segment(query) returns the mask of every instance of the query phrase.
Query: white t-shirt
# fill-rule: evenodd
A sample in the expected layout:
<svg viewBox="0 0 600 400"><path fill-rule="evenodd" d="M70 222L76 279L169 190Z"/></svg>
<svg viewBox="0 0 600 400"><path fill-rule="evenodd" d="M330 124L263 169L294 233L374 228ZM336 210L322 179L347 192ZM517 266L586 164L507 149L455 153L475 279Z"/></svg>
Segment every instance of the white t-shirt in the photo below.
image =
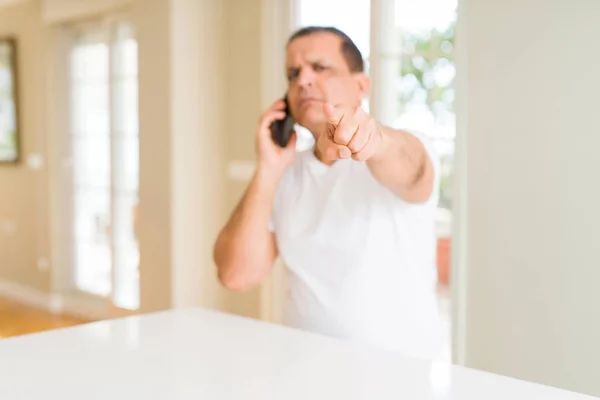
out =
<svg viewBox="0 0 600 400"><path fill-rule="evenodd" d="M319 161L311 150L299 153L282 180L275 198L271 228L275 233L280 256L286 266L288 289L285 299L284 322L292 327L359 342L370 346L400 351L406 354L430 359L437 357L440 350L440 325L435 291L436 279L435 258L436 254L435 213L438 200L439 162L429 142L421 135L415 134L426 146L435 168L435 191L426 204L414 205L402 201L387 188L376 181L365 163L352 160L340 160L329 167Z"/></svg>

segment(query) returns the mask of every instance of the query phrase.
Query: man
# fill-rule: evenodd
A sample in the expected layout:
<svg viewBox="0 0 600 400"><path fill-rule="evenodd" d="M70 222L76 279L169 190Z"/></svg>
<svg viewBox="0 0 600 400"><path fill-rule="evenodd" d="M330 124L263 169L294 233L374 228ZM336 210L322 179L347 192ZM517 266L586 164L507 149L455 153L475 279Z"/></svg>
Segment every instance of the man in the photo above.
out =
<svg viewBox="0 0 600 400"><path fill-rule="evenodd" d="M277 146L272 139L269 127L274 120L284 118L283 101L278 100L262 114L256 134L258 157L257 169L246 193L216 241L214 255L220 281L230 290L246 290L259 284L270 272L276 257L280 256L286 265L289 285L284 314L286 323L294 327L427 358L437 357L439 342L439 331L435 290L435 249L434 216L438 195L438 164L430 145L421 136L383 126L371 118L360 106L369 89L369 78L364 74L362 56L352 41L338 29L323 27L308 27L297 31L288 41L286 67L290 111L296 122L311 131L316 139L314 149L299 154L295 152L295 133L286 149Z"/></svg>

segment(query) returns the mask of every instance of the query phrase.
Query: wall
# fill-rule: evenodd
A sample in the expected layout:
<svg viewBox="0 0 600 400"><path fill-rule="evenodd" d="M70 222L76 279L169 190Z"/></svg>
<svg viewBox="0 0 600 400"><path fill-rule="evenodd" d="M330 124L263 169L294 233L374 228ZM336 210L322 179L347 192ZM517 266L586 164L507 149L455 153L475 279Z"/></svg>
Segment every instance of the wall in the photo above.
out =
<svg viewBox="0 0 600 400"><path fill-rule="evenodd" d="M600 395L600 290L599 232L600 220L600 187L597 176L600 169L600 121L597 108L600 89L600 52L596 51L600 34L600 2L587 0L559 1L527 0L509 1L463 0L464 19L461 26L462 43L467 45L468 58L460 61L459 68L466 68L465 83L459 101L462 133L466 135L468 195L466 256L468 267L458 285L466 284L464 346L465 361L468 366L579 391Z"/></svg>
<svg viewBox="0 0 600 400"><path fill-rule="evenodd" d="M228 156L225 105L225 61L224 10L220 2L212 0L138 0L130 3L139 42L140 137L141 291L143 312L195 305L227 310L226 295L218 283L212 257L212 244L224 219L227 206L226 160ZM40 152L60 162L60 148L46 130L58 135L65 131L55 104L44 100L65 96L58 81L67 81L59 69L60 49L64 44L58 24L80 17L93 17L99 10L77 7L70 12L65 2L32 0L0 9L0 33L17 33L20 43L20 73L23 140L23 155ZM34 172L23 166L0 168L1 195L0 222L17 222L17 232L11 237L0 231L0 295L20 292L27 301L35 298L36 305L48 305L50 288L63 289L63 273L68 266L57 263L48 271L38 271L36 262L50 250L59 250L64 239L54 215L52 236L49 232L49 185L56 187L61 165L49 175L48 168ZM98 2L103 11L125 1ZM51 6L62 5L58 13L53 13ZM244 50L249 42L241 42L237 48ZM239 65L237 71L244 71L245 66Z"/></svg>
<svg viewBox="0 0 600 400"><path fill-rule="evenodd" d="M229 161L252 161L256 160L255 147L255 132L258 120L261 113L261 80L260 61L261 27L260 0L231 0L225 3L228 27L226 31L225 62L227 78L226 95L226 125ZM260 288L243 293L229 293L229 303L232 312L243 315L258 318L260 313ZM228 184L228 212L232 212L244 193L248 182L231 180Z"/></svg>
<svg viewBox="0 0 600 400"><path fill-rule="evenodd" d="M224 69L224 32L226 24L223 2L212 0L172 0L171 22L172 26L172 40L171 63L173 81L171 110L173 115L173 185L174 221L172 243L174 252L173 267L173 280L174 306L199 305L212 308L228 309L225 299L225 292L218 281L216 267L213 262L213 245L219 232L227 198L225 169L227 157L226 145L225 98L226 73Z"/></svg>
<svg viewBox="0 0 600 400"><path fill-rule="evenodd" d="M245 293L224 293L216 281L211 256L213 240L246 189L247 181L227 180L228 161L254 162L255 158L255 128L266 99L263 80L273 77L261 69L261 62L269 62L271 57L260 45L266 30L261 21L271 18L274 27L285 22L268 10L275 9L271 0L231 0L226 2L177 0L125 0L97 1L71 7L65 0L30 0L0 10L0 30L7 32L17 32L20 37L21 90L24 154L36 151L60 164L62 151L47 131L50 126L56 136L64 131L65 115L58 102L45 103L46 99L59 92L65 79L62 59L54 52L65 46L65 39L61 37L60 23L87 18L129 3L136 24L139 47L140 177L140 231L142 312L164 309L177 305L202 304L257 318L261 315L261 288ZM45 294L51 291L64 289L69 276L60 253L65 249L58 216L48 213L50 198L58 211L62 203L56 189L48 195L49 184L55 185L60 169L32 171L23 166L18 169L11 167L0 169L3 200L0 204L0 221L16 221L19 226L15 237L0 233L0 281L16 282ZM37 271L38 258L51 259L54 264L49 271Z"/></svg>
<svg viewBox="0 0 600 400"><path fill-rule="evenodd" d="M46 22L61 22L69 20L79 19L83 17L96 15L103 12L124 6L133 1L131 0L79 0L75 1L69 0L42 0L42 19Z"/></svg>
<svg viewBox="0 0 600 400"><path fill-rule="evenodd" d="M48 291L50 283L49 272L44 269L49 256L48 231L48 204L45 200L48 196L48 177L46 169L33 169L28 167L27 161L28 155L39 154L45 161L49 144L45 139L45 64L44 31L40 18L40 3L36 1L28 1L14 4L0 9L0 35L14 35L17 40L18 85L19 93L21 149L21 162L17 165L0 165L0 290L10 283L42 291ZM37 269L39 260L41 269Z"/></svg>
<svg viewBox="0 0 600 400"><path fill-rule="evenodd" d="M135 4L135 20L137 28L139 56L140 178L140 210L141 292L143 312L175 307L202 306L227 310L226 295L218 283L212 256L212 246L224 217L226 197L225 170L227 152L225 147L224 98L225 85L223 43L223 10L219 2L212 0L138 0Z"/></svg>
<svg viewBox="0 0 600 400"><path fill-rule="evenodd" d="M134 12L138 43L139 115L140 143L139 155L140 159L140 285L141 305L144 311L149 311L169 308L171 304L171 264L172 250L170 238L172 234L170 209L171 205L171 173L172 153L170 135L171 116L170 109L170 94L171 77L170 60L167 54L171 53L170 19L169 1L152 1L146 3L136 2ZM157 58L157 54L164 55Z"/></svg>

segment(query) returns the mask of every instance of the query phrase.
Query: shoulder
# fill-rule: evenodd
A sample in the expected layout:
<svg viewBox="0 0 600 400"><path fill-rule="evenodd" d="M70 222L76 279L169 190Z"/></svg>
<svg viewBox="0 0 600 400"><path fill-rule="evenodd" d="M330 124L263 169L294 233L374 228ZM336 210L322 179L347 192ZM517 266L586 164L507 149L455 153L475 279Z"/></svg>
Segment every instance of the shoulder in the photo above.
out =
<svg viewBox="0 0 600 400"><path fill-rule="evenodd" d="M423 145L426 152L431 161L436 169L439 168L440 161L440 157L434 145L434 142L429 136L422 132L414 130L402 129L397 129L397 131L415 138Z"/></svg>
<svg viewBox="0 0 600 400"><path fill-rule="evenodd" d="M410 147L412 152L413 151L417 150L416 144L420 143L425 156L431 164L433 172L433 185L432 192L428 200L423 203L414 204L405 202L394 195L392 198L394 202L402 204L410 208L430 208L435 205L436 207L439 200L439 196L441 177L441 158L434 141L430 136L423 132L418 130L394 128L390 130L404 136L404 141L408 141L412 142Z"/></svg>
<svg viewBox="0 0 600 400"><path fill-rule="evenodd" d="M436 148L433 139L424 133L416 131L406 131L407 133L417 138L423 145L426 153L433 167L434 177L433 190L429 200L424 204L427 206L433 206L437 208L440 196L441 172L441 158Z"/></svg>

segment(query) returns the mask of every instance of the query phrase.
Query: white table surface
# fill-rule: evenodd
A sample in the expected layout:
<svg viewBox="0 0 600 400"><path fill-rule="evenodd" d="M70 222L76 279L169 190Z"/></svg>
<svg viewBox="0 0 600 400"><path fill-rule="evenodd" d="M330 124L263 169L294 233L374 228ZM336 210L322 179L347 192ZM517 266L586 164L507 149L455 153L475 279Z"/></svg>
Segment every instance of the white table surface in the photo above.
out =
<svg viewBox="0 0 600 400"><path fill-rule="evenodd" d="M58 399L63 400L98 399L144 399L191 399L230 400L234 399L305 400L405 399L410 400L433 399L475 400L514 399L576 400L593 398L578 394L441 363L409 358L396 354L366 350L341 341L244 318L198 309L185 309L99 322L68 328L0 340L0 400Z"/></svg>

